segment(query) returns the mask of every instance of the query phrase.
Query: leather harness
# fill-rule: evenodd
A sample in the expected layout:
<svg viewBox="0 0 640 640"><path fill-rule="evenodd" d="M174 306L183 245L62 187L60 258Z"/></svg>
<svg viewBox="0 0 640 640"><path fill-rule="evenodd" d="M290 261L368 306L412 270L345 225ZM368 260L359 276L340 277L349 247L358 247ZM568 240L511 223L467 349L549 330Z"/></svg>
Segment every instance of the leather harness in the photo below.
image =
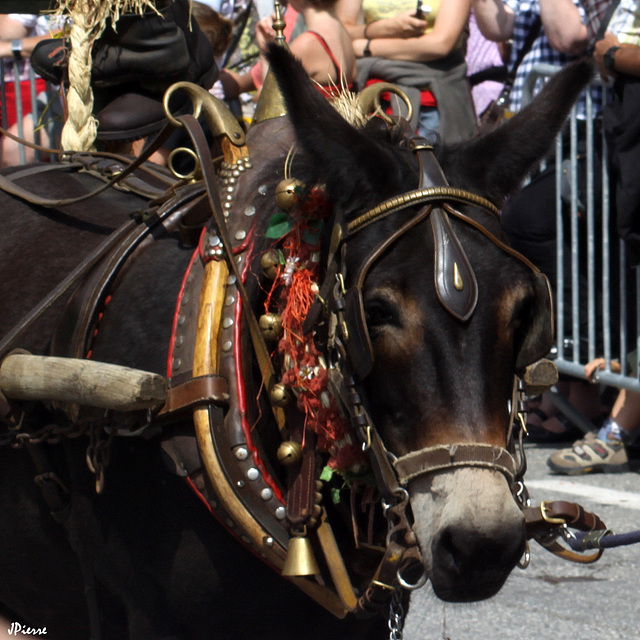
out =
<svg viewBox="0 0 640 640"><path fill-rule="evenodd" d="M308 316L308 328L323 313L335 329L329 340L339 357L332 373L332 386L368 455L383 498L389 526L387 547L367 587L359 593L353 589L329 524L322 510L317 525L317 541L330 565L333 587L322 587L308 577L290 579L338 617L352 611L365 616L388 604L396 583L410 589L421 585L422 577L410 583L406 577L422 564L418 544L405 511L409 501L405 486L417 476L463 466L491 468L505 475L511 487L521 479L523 463L518 464L513 450L485 444L456 443L427 448L395 459L388 453L361 399L358 386L371 369L373 355L364 317L361 290L369 269L388 246L428 217L436 245L436 284L439 301L452 316L462 322L472 314L478 299L474 273L451 225L450 215L476 228L501 249L520 260L534 272L545 317L551 307L546 279L534 266L495 237L486 228L453 207L454 202L478 206L495 216L496 208L482 197L449 187L429 146L419 138L411 142L421 164L418 189L378 205L350 222L339 221L335 230L319 302ZM184 476L210 509L231 532L280 571L290 536L285 522L287 501L268 462L262 459L251 426L246 424L240 351L243 330L247 328L267 386L273 387L274 377L268 351L251 310L244 284L251 252L251 206L242 188L243 175L232 187L235 211L244 211L244 216L228 216L220 198L220 191L203 134L192 115L177 118L191 136L202 170L202 183L178 194L178 209L205 198L213 218L200 239L178 301L171 351L171 390L165 406L156 414L161 424L171 424L171 417L193 409L199 449L194 452L193 438L178 431L163 444L176 464L176 472ZM587 531L604 524L571 503L545 503L537 508L522 505L530 535L556 553L557 530L564 524ZM355 284L345 291L344 259L349 239L371 223L415 205L422 205L417 214L371 252L352 279ZM129 227L108 240L103 250L86 262L97 263L115 247L112 257L99 271L98 286L92 285L81 331L71 341L77 354L87 349L87 327L98 301L139 240L123 246L121 237L130 233ZM523 359L546 355L551 345L552 333L538 332ZM247 153L227 169L244 173L252 167ZM198 343L198 335L209 351L206 357L188 345ZM208 337L195 329L207 317L210 321ZM174 202L161 206L153 214L162 218L163 210L175 212ZM65 290L78 282L80 271L65 283ZM275 417L282 430L282 414L274 407ZM24 326L2 344L12 344ZM195 297L200 299L197 307L187 302ZM584 562L595 558L572 554ZM466 284L460 290L458 278Z"/></svg>

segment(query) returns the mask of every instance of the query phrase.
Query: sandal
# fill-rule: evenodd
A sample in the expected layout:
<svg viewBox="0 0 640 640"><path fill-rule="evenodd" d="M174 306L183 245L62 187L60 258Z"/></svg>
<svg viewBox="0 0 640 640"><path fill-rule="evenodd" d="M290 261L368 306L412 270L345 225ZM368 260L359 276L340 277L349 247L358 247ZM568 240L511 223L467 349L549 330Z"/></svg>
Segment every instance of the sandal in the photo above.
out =
<svg viewBox="0 0 640 640"><path fill-rule="evenodd" d="M623 442L610 440L604 441L599 438L593 433L587 433L583 439L575 442L571 448L563 449L551 455L547 461L548 467L555 473L567 475L580 475L595 472L624 472L630 469L628 456Z"/></svg>
<svg viewBox="0 0 640 640"><path fill-rule="evenodd" d="M554 416L562 423L565 428L560 432L554 432L547 429L542 425L538 425L530 423L526 423L527 437L527 442L546 444L568 443L573 442L584 435L583 431L562 414L559 413ZM551 418L545 412L538 408L534 408L529 412L538 416L543 423Z"/></svg>

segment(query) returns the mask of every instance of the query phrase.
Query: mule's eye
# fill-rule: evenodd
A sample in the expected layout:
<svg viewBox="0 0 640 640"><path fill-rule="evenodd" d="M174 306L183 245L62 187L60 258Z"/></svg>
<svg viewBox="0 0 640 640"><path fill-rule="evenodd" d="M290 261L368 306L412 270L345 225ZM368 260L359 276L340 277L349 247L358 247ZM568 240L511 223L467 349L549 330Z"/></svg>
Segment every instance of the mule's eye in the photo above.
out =
<svg viewBox="0 0 640 640"><path fill-rule="evenodd" d="M386 325L399 325L399 318L397 310L389 301L378 298L365 301L364 307L365 313L365 319L370 331L381 328Z"/></svg>

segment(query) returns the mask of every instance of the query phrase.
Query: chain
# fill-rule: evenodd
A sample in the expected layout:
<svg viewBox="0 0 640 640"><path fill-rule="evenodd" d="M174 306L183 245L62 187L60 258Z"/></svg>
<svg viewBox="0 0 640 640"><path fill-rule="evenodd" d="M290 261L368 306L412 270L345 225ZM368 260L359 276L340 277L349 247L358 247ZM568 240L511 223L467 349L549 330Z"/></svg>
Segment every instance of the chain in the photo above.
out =
<svg viewBox="0 0 640 640"><path fill-rule="evenodd" d="M97 494L101 494L104 488L105 477L104 472L110 461L111 445L117 429L111 429L106 438L102 434L107 432L103 428L94 426L89 430L90 441L85 454L87 466L91 472L95 475L95 489Z"/></svg>
<svg viewBox="0 0 640 640"><path fill-rule="evenodd" d="M388 626L390 631L389 640L402 640L403 636L403 630L405 618L405 612L402 603L402 595L403 588L396 584L391 600L389 608L389 613Z"/></svg>
<svg viewBox="0 0 640 640"><path fill-rule="evenodd" d="M86 451L86 462L89 469L95 476L95 483L96 491L99 495L104 489L104 472L109 463L111 445L117 430L94 425L90 423L65 425L48 424L35 431L23 431L22 426L22 417L15 425L11 424L7 430L0 434L0 448L5 447L16 449L23 448L26 444L35 445L43 443L52 444L58 444L65 438L76 438L89 433L90 442Z"/></svg>
<svg viewBox="0 0 640 640"><path fill-rule="evenodd" d="M70 425L62 426L55 424L48 424L34 431L22 431L21 420L16 427L10 426L6 432L0 433L0 448L9 447L16 449L21 448L26 444L40 444L44 442L51 444L57 444L64 438L75 438L84 435L87 431L88 425Z"/></svg>
<svg viewBox="0 0 640 640"><path fill-rule="evenodd" d="M518 379L517 390L513 400L511 437L513 444L513 453L517 463L517 466L513 489L514 497L521 508L530 506L530 499L528 491L524 483L524 478L527 468L527 463L524 445L524 437L526 434L526 420L527 416L526 401L526 390L523 380Z"/></svg>

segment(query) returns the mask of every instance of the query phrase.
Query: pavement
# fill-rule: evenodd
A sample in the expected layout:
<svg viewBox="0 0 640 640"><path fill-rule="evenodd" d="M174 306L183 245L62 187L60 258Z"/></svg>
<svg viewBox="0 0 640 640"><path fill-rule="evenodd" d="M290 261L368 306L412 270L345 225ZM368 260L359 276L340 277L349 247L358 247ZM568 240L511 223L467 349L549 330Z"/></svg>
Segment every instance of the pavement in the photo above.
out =
<svg viewBox="0 0 640 640"><path fill-rule="evenodd" d="M439 600L428 586L414 593L410 610L405 623L403 640L640 640L640 544L616 547L605 551L601 559L590 565L577 564L558 558L532 541L530 566L525 570L515 569L498 595L484 602L469 604L446 604ZM566 500L579 503L586 509L597 514L615 534L640 530L640 474L636 472L566 477L551 474L546 465L547 458L555 449L569 445L546 446L526 445L528 465L525 481L535 506L543 500Z"/></svg>

